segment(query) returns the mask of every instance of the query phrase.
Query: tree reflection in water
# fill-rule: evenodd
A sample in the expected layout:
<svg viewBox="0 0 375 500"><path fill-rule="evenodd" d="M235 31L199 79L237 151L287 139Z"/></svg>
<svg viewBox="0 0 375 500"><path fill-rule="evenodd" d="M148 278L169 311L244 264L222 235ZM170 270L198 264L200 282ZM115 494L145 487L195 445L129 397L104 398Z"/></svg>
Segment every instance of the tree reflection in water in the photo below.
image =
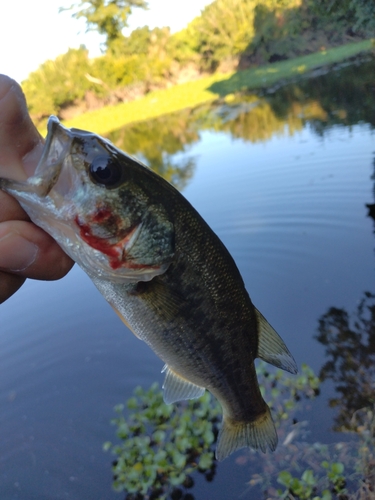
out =
<svg viewBox="0 0 375 500"><path fill-rule="evenodd" d="M186 153L188 146L198 141L199 137L196 122L192 117L192 110L188 110L168 115L150 121L137 123L112 132L108 137L116 146L130 154L137 157L160 175L173 184L177 189L182 190L193 175L195 167L195 159L185 154L182 158L176 159L177 153Z"/></svg>
<svg viewBox="0 0 375 500"><path fill-rule="evenodd" d="M311 403L311 397L298 397L290 402L275 385L273 380L268 389L280 395L283 406L287 401L289 406L277 423L280 440L280 445L274 454L262 456L248 451L238 454L237 464L249 467L249 486L257 487L260 495L269 498L314 498L310 496L302 497L283 491L281 497L279 487L289 476L299 481L314 478L315 498L366 499L375 498L375 448L374 443L375 419L375 292L365 292L352 319L345 309L331 307L319 320L317 340L325 346L327 359L320 373L322 380L333 380L337 394L329 403L336 409L335 430L352 431L354 439L328 445L307 442L308 422L297 421ZM225 131L232 137L255 143L265 141L275 135L294 134L308 124L317 135L322 136L332 127L341 124L349 126L364 122L371 128L375 128L375 94L373 90L374 58L358 64L351 64L322 75L285 85L276 92L226 97L214 105L207 105L126 127L111 134L109 138L119 147L139 158L180 189L184 188L194 174L195 158L189 152L191 146L199 141L201 131ZM340 481L344 477L346 492L356 492L353 496L339 491L329 478L333 475L335 467L342 472ZM325 490L333 492L331 496L317 497ZM375 203L368 205L371 214L375 214ZM267 388L267 381L262 385Z"/></svg>
<svg viewBox="0 0 375 500"><path fill-rule="evenodd" d="M325 346L326 354L328 359L321 370L320 377L322 381L330 379L334 382L338 396L330 399L330 406L338 409L338 413L335 419L335 430L353 430L352 416L355 411L367 407L372 407L375 402L375 293L365 292L352 321L346 309L331 307L319 320L317 340Z"/></svg>
<svg viewBox="0 0 375 500"><path fill-rule="evenodd" d="M375 403L375 293L365 291L352 320L345 309L331 307L319 320L317 340L325 346L327 360L321 370L320 375L321 380L331 379L334 383L338 396L330 399L330 406L339 409L335 419L335 430L353 430L353 424L352 415L357 411L363 408L373 408ZM374 205L370 203L368 216L373 217L371 209ZM374 171L373 177L375 181L375 157L373 161ZM375 183L374 185L374 199L375 197Z"/></svg>
<svg viewBox="0 0 375 500"><path fill-rule="evenodd" d="M249 94L230 95L213 104L206 104L193 109L188 109L151 120L132 124L110 133L107 137L121 149L138 158L182 191L194 174L196 160L189 152L189 148L200 140L200 131L225 131L233 138L255 143L267 141L276 135L292 135L302 130L307 122L314 132L320 136L324 135L332 126L340 124L348 126L366 122L370 127L375 127L375 94L373 90L373 80L374 58L367 56L364 61L358 60L332 69L324 74L284 85L275 92L260 90Z"/></svg>

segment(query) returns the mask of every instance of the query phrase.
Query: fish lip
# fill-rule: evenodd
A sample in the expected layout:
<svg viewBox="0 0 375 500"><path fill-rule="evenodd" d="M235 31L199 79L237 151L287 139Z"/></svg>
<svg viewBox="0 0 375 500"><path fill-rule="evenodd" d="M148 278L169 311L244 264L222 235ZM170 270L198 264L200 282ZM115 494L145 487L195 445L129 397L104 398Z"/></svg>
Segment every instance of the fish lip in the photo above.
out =
<svg viewBox="0 0 375 500"><path fill-rule="evenodd" d="M51 115L48 120L47 129L47 134L42 154L33 176L29 177L28 183L34 186L39 196L44 198L49 194L59 179L63 166L64 160L70 148L73 137L71 131L62 125L56 116Z"/></svg>
<svg viewBox="0 0 375 500"><path fill-rule="evenodd" d="M57 130L63 130L68 133L65 135L70 135L69 130L62 126L60 122L56 116L52 115L48 118L47 129L47 134L42 154L35 171L33 176L37 176L41 171L43 166L46 162L50 153L50 148L51 150L52 143L55 138Z"/></svg>

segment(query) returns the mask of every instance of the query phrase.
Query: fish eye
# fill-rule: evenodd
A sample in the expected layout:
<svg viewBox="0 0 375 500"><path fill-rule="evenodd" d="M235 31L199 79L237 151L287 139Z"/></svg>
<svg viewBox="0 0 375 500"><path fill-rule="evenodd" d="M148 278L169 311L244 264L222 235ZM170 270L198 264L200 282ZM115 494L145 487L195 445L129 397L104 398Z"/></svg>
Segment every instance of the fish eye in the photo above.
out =
<svg viewBox="0 0 375 500"><path fill-rule="evenodd" d="M89 166L89 172L91 179L96 183L108 187L113 187L118 184L122 177L122 170L120 164L107 155L100 155L95 157Z"/></svg>

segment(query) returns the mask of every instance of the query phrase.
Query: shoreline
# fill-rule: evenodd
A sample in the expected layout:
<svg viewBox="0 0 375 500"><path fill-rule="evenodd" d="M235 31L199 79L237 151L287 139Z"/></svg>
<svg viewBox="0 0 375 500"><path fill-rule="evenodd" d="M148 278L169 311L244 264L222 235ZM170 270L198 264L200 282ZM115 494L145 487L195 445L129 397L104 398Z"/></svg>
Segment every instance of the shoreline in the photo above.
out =
<svg viewBox="0 0 375 500"><path fill-rule="evenodd" d="M323 67L342 62L364 52L368 52L375 48L375 40L372 39L353 43L288 60L269 64L260 67L226 73L216 73L210 76L164 89L153 91L141 98L128 102L104 107L100 109L84 113L70 120L61 122L66 126L89 130L101 135L107 134L128 124L151 119L188 108L193 108L201 104L231 96L242 91L265 89L271 87L280 82L288 81ZM41 133L45 135L46 129L42 128Z"/></svg>

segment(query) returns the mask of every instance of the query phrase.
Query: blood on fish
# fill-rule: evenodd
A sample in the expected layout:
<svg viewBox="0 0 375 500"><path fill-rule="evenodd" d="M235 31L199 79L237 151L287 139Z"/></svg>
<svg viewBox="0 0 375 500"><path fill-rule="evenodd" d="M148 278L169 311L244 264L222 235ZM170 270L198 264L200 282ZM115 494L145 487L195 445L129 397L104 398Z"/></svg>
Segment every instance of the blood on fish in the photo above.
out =
<svg viewBox="0 0 375 500"><path fill-rule="evenodd" d="M93 221L96 222L102 222L109 219L114 216L113 215L112 212L107 208L102 208L98 209L93 217Z"/></svg>
<svg viewBox="0 0 375 500"><path fill-rule="evenodd" d="M131 228L124 238L112 245L107 239L98 237L92 234L92 230L89 224L82 223L77 215L74 220L77 225L80 229L80 236L88 245L106 255L109 257L109 263L112 269L116 270L121 267L125 267L131 269L142 269L147 268L152 269L156 269L159 267L142 264L138 264L130 260L126 260L126 252L124 247L131 237L136 228L136 227ZM112 216L111 212L106 209L100 209L93 218L93 221L97 222L105 220Z"/></svg>
<svg viewBox="0 0 375 500"><path fill-rule="evenodd" d="M74 220L80 229L80 235L83 240L89 245L93 248L103 253L109 257L109 263L112 269L117 269L123 265L122 258L122 252L120 248L116 247L117 244L112 244L107 240L103 238L98 237L92 234L91 228L89 224L85 224L80 221L77 215Z"/></svg>

